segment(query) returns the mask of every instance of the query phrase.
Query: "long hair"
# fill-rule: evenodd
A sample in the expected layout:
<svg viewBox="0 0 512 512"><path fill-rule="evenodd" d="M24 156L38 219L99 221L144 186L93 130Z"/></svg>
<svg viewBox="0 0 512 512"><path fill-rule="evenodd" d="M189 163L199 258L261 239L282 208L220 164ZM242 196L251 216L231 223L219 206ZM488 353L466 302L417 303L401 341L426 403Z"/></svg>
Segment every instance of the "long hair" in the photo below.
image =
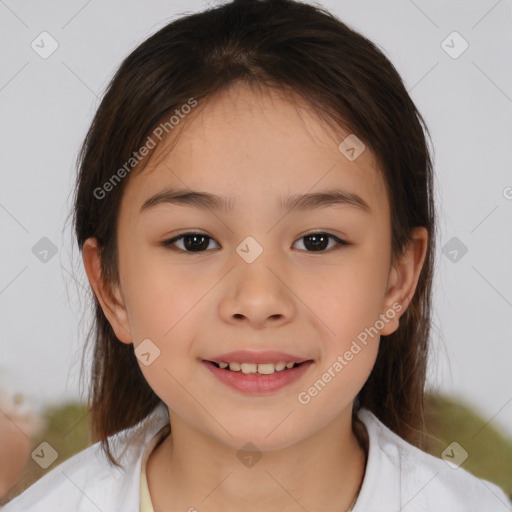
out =
<svg viewBox="0 0 512 512"><path fill-rule="evenodd" d="M200 103L237 82L295 92L306 101L326 122L349 129L375 153L387 188L391 211L392 255L397 257L411 240L412 228L424 226L429 234L427 253L413 299L400 321L399 329L381 342L376 364L358 396L357 407L367 407L389 428L408 441L415 442L423 424L423 399L429 338L435 226L432 165L427 140L428 130L394 66L374 44L323 8L291 0L235 0L223 5L176 19L147 39L124 60L109 84L79 153L73 216L74 227L80 252L87 237L96 237L101 248L102 276L107 283L119 284L116 226L121 198L129 176L114 185L105 200L97 193L144 143L159 123L192 98ZM99 440L112 463L117 464L110 450L108 437L142 421L161 401L145 380L136 360L132 345L120 343L94 296L95 313L90 339L94 343L89 402L93 440ZM133 173L144 167L142 163L136 166Z"/></svg>

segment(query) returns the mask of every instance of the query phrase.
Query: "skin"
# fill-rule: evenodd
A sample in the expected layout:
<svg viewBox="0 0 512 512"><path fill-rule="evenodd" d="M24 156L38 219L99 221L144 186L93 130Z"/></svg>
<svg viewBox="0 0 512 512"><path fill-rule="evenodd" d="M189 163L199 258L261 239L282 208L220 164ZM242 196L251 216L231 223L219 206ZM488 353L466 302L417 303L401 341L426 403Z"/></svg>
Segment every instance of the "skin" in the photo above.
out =
<svg viewBox="0 0 512 512"><path fill-rule="evenodd" d="M8 493L18 481L25 467L30 452L31 444L30 438L21 430L19 426L12 421L7 416L3 415L0 419L0 459L2 463L0 466L0 499L6 497Z"/></svg>
<svg viewBox="0 0 512 512"><path fill-rule="evenodd" d="M416 228L413 241L399 260L392 262L389 199L374 156L368 147L355 161L349 161L337 148L348 132L328 128L297 97L293 102L275 91L257 91L240 84L208 100L184 120L171 152L160 146L144 171L131 175L122 199L118 224L120 286L110 286L101 279L96 239L87 239L82 252L88 278L120 342L137 346L148 337L162 352L149 367L138 362L148 383L168 407L172 433L150 455L147 467L148 485L155 510L261 511L346 511L358 490L364 474L365 454L351 428L352 402L370 374L377 355L379 339L376 335L307 405L299 403L297 394L308 389L350 346L355 337L398 303L403 309L380 330L383 336L394 332L413 295L426 252L428 235L424 228ZM300 380L268 395L251 396L235 391L218 381L199 361L241 348L257 350L277 349L315 361ZM184 187L233 198L234 208L230 214L174 204L161 204L140 214L139 210L146 199L167 187ZM358 194L372 208L370 213L346 204L305 211L279 211L278 197L318 191L336 187ZM212 237L203 252L184 252L184 240L175 242L176 251L160 243L192 230ZM264 249L261 255L250 265L237 254L236 248L249 235ZM236 455L248 441L257 446L262 456L255 466L246 467ZM318 252L305 234L329 233L352 244L338 247L333 239Z"/></svg>

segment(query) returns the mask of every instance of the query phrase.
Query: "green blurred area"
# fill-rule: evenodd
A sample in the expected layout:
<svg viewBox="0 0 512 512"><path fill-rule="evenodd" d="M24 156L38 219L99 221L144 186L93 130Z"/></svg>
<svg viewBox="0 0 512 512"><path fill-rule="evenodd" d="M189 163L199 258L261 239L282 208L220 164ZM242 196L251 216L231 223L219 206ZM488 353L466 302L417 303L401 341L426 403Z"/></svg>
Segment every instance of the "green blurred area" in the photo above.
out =
<svg viewBox="0 0 512 512"><path fill-rule="evenodd" d="M501 487L508 495L512 497L512 440L496 429L490 421L482 418L468 406L450 398L430 393L426 398L426 421L429 437L425 450L439 458L446 447L454 441L461 445L469 455L461 466L468 471ZM85 405L74 403L69 403L64 405L46 408L44 415L47 421L46 429L32 441L34 448L44 441L48 442L58 453L58 460L45 470L41 468L29 457L24 471L18 483L5 498L5 503L18 494L58 464L92 444L88 431L88 414Z"/></svg>
<svg viewBox="0 0 512 512"><path fill-rule="evenodd" d="M426 397L426 411L425 420L427 427L427 433L432 436L425 450L435 456L440 457L445 448L453 442L457 442L468 454L467 459L462 463L461 467L479 477L494 483L501 487L512 498L512 440L494 426L490 419L484 419L468 406L452 398L431 394Z"/></svg>

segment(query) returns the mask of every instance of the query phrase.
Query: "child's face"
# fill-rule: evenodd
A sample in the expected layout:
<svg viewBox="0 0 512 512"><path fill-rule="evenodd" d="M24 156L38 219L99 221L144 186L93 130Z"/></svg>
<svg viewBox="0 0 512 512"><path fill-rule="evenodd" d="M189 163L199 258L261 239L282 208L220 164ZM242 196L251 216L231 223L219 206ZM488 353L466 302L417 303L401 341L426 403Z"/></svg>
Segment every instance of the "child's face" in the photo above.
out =
<svg viewBox="0 0 512 512"><path fill-rule="evenodd" d="M377 327L382 335L390 334L398 327L397 301L404 304L405 294L391 265L391 232L388 196L369 148L352 162L337 148L344 136L335 136L303 109L300 118L295 107L274 93L263 96L239 85L230 92L208 101L203 111L191 118L173 150L155 166L155 158L141 174L132 174L123 195L118 226L120 289L115 317L109 317L119 339L136 347L148 338L161 352L150 365L139 364L150 386L168 405L171 415L210 437L237 448L250 440L261 449L276 449L293 444L320 430L342 415L349 416L352 402L371 372L378 351L378 338L364 330ZM221 354L244 349L253 351L278 350L313 362L298 379L273 392L247 393L236 390L219 380L203 361L216 359ZM186 188L232 199L232 212L161 202L141 212L142 205L153 195L175 188ZM348 202L307 209L281 210L280 198L334 189L357 195L367 203L369 211ZM192 231L212 238L180 239L173 246L165 247L162 242ZM310 233L327 233L352 244L336 246L335 239L302 238ZM253 262L244 260L259 248L263 251ZM186 248L200 247L196 252L184 252ZM309 390L319 380L317 392Z"/></svg>

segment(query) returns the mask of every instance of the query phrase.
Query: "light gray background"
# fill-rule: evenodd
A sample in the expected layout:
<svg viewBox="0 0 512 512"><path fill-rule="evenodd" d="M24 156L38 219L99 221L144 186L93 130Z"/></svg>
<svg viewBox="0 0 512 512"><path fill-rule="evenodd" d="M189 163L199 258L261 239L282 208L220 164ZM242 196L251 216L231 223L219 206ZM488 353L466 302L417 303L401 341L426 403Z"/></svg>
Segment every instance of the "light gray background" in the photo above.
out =
<svg viewBox="0 0 512 512"><path fill-rule="evenodd" d="M81 316L87 304L83 289L86 279L67 219L70 209L77 151L107 84L123 58L141 42L180 13L205 8L209 2L165 0L54 1L0 0L0 235L1 239L0 292L1 345L0 350L0 385L11 395L23 393L27 407L40 408L43 404L80 396L78 376L82 345L90 316ZM455 1L395 0L326 0L319 2L379 45L401 73L415 103L426 119L433 137L440 223L434 322L440 332L434 335L429 381L431 386L458 397L474 407L492 424L500 426L512 436L512 193L511 151L512 76L512 2L508 0ZM49 32L60 46L48 59L42 59L30 46L43 30ZM457 58L450 57L441 46L443 41L455 30L469 43L469 48ZM46 236L59 248L57 254L44 264L32 252L33 245ZM442 247L455 236L469 249L456 263L443 254ZM445 42L456 52L462 48L460 40L449 38ZM80 283L75 283L70 274L75 273Z"/></svg>

